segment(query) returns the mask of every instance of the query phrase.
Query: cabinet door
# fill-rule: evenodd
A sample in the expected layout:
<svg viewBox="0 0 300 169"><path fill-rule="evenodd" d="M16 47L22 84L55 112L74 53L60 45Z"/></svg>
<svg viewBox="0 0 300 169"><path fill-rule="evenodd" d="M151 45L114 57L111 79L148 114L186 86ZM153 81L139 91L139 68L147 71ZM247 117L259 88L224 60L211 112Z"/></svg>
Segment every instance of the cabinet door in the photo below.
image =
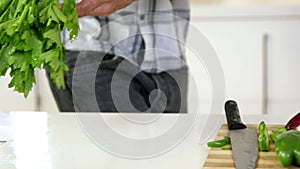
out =
<svg viewBox="0 0 300 169"><path fill-rule="evenodd" d="M300 50L299 46L300 42L300 20L293 18L277 18L263 19L259 17L246 21L242 19L235 21L197 21L192 23L206 36L214 47L222 64L224 71L226 83L226 94L227 98L232 98L240 102L240 109L244 110L243 113L248 113L252 114L261 113L276 113L287 113L292 115L300 111L300 78L299 74L300 70ZM191 66L196 66L192 61ZM263 101L266 97L266 102Z"/></svg>
<svg viewBox="0 0 300 169"><path fill-rule="evenodd" d="M216 51L223 68L224 72L226 86L224 87L226 92L226 99L234 99L238 101L241 112L248 114L257 114L262 112L262 30L255 23L240 21L198 21L192 21L192 25L196 26L198 30L206 36ZM190 67L197 67L194 62L190 63ZM210 88L210 86L199 85L203 88ZM199 81L203 77L197 76ZM209 97L204 95L204 100Z"/></svg>
<svg viewBox="0 0 300 169"><path fill-rule="evenodd" d="M289 20L284 20L270 21L265 24L266 32L268 36L267 41L268 73L268 99L269 97L268 106L268 113L286 113L291 115L295 114L300 111L300 19L291 19Z"/></svg>

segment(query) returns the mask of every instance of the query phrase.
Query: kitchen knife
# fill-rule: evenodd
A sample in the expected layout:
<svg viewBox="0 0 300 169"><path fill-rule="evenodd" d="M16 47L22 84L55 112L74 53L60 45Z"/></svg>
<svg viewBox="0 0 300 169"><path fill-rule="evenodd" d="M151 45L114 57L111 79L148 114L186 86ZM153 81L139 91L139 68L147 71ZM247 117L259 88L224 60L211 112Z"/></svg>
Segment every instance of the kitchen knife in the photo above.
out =
<svg viewBox="0 0 300 169"><path fill-rule="evenodd" d="M236 102L232 100L228 100L225 104L225 111L227 120L227 124L229 129L229 133L231 140L233 155L234 160L236 169L252 169L256 168L258 157L258 145L257 132L256 130L247 128L246 125L243 124L241 120L239 111L238 106Z"/></svg>

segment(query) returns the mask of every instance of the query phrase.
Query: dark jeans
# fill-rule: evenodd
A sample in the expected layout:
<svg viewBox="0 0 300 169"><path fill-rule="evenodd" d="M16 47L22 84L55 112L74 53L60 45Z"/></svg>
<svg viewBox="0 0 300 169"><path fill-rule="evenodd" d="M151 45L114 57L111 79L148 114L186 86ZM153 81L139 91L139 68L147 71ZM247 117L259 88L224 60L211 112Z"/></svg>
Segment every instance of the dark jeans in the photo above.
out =
<svg viewBox="0 0 300 169"><path fill-rule="evenodd" d="M104 55L103 53L87 51L82 52L66 51L67 58L66 63L69 67L69 71L65 72L65 77L66 89L58 89L53 82L49 80L50 86L58 107L60 111L65 112L144 112L187 113L187 67L181 69L158 73L150 73L139 70L139 68L127 60L120 57L115 57L111 55ZM47 70L47 74L49 79L49 70Z"/></svg>

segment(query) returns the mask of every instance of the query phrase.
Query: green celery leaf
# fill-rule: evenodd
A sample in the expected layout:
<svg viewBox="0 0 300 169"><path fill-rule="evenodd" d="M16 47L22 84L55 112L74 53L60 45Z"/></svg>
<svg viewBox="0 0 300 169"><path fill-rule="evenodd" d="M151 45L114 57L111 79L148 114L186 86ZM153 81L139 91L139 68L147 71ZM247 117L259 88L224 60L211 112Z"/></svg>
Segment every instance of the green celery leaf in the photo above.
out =
<svg viewBox="0 0 300 169"><path fill-rule="evenodd" d="M20 69L20 71L26 72L27 68L28 70L30 66L32 61L31 54L31 52L23 52L25 53L17 52L19 53L15 53L9 57L8 62L10 66L14 69Z"/></svg>
<svg viewBox="0 0 300 169"><path fill-rule="evenodd" d="M64 75L64 71L67 71L68 69L68 68L64 62L64 60L60 60L60 59L58 56L64 55L64 52L63 54L59 54L62 52L60 48L56 48L42 54L41 57L45 58L45 62L51 69L50 77L57 86L59 88L65 88L63 73Z"/></svg>
<svg viewBox="0 0 300 169"><path fill-rule="evenodd" d="M59 31L55 29L49 29L48 31L43 34L44 38L47 38L51 40L57 44L61 44L61 36Z"/></svg>
<svg viewBox="0 0 300 169"><path fill-rule="evenodd" d="M10 74L12 78L12 79L8 86L11 88L14 87L14 91L20 92L25 94L24 95L24 96L26 99L32 89L34 82L35 84L34 69L32 68L28 68L26 72L22 71L19 69L13 69Z"/></svg>
<svg viewBox="0 0 300 169"><path fill-rule="evenodd" d="M49 7L48 14L48 18L49 16L51 21L56 21L54 22L59 23L59 19L53 9L53 4Z"/></svg>
<svg viewBox="0 0 300 169"><path fill-rule="evenodd" d="M7 35L11 36L17 31L18 25L18 18L14 18L16 19L13 19L3 23L3 24L0 25L0 29L5 29L5 31L7 34Z"/></svg>
<svg viewBox="0 0 300 169"><path fill-rule="evenodd" d="M7 9L11 2L11 0L1 0L0 3L0 15L2 15L5 9Z"/></svg>
<svg viewBox="0 0 300 169"><path fill-rule="evenodd" d="M39 12L39 19L40 23L44 24L47 23L48 19L49 20L48 14L49 6L48 6L44 8Z"/></svg>
<svg viewBox="0 0 300 169"><path fill-rule="evenodd" d="M67 22L67 18L64 14L58 7L59 6L52 6L52 9L53 11L60 21L65 22Z"/></svg>
<svg viewBox="0 0 300 169"><path fill-rule="evenodd" d="M76 5L75 0L64 0L63 4L62 5L62 12L67 16L68 20L65 24L70 33L70 39L73 40L77 37L79 29L78 16L76 8Z"/></svg>
<svg viewBox="0 0 300 169"><path fill-rule="evenodd" d="M8 54L4 52L6 52L6 46L3 47L3 45L0 51L0 76L4 76L6 74L8 67L9 69L8 58Z"/></svg>
<svg viewBox="0 0 300 169"><path fill-rule="evenodd" d="M21 14L23 12L24 8L25 4L26 6L27 0L20 0L19 2L18 0L17 6L14 12L14 18L15 18L19 15L17 14Z"/></svg>
<svg viewBox="0 0 300 169"><path fill-rule="evenodd" d="M64 76L64 72L69 69L65 63L65 53L61 38L61 31L66 28L70 31L70 37L73 39L77 37L79 26L76 8L76 4L75 0L65 0L63 4L62 10L58 9L58 0L0 0L0 76L4 76L10 69L11 82L9 83L9 87L13 87L15 91L23 93L26 98L29 94L35 82L34 69L39 68L50 68L50 76L52 81L59 87L65 87Z"/></svg>

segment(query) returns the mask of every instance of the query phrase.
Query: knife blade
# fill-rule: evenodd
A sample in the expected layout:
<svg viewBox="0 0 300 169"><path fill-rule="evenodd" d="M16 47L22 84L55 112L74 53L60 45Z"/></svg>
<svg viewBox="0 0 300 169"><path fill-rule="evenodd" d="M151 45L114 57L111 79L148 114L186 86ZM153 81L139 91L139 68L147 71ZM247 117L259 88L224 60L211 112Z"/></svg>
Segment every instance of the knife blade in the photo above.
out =
<svg viewBox="0 0 300 169"><path fill-rule="evenodd" d="M236 102L232 100L228 100L225 104L225 110L228 128L229 128L229 135L231 139L231 140L233 155L234 160L236 169L252 169L256 168L258 159L258 146L257 131L254 129L247 128L247 126L246 125L242 123L237 103Z"/></svg>

